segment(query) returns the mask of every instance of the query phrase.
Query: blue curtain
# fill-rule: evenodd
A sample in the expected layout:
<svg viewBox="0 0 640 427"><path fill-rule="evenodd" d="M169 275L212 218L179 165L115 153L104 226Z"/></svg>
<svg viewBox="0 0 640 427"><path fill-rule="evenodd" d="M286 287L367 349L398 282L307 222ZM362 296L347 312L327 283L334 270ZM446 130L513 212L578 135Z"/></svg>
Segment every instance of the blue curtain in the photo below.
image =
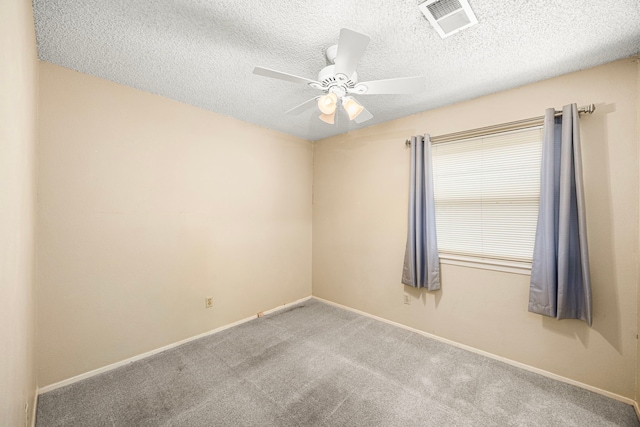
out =
<svg viewBox="0 0 640 427"><path fill-rule="evenodd" d="M562 116L556 118L554 109L547 109L545 116L542 158L540 203L531 275L529 303L528 311L560 319L580 319L592 325L592 305L585 218L579 126L579 117L576 104L564 106Z"/></svg>
<svg viewBox="0 0 640 427"><path fill-rule="evenodd" d="M410 195L407 244L406 246L402 279L403 284L419 288L426 288L430 291L440 289L439 259L437 246L435 216L433 180L431 157L431 144L429 135L411 137Z"/></svg>

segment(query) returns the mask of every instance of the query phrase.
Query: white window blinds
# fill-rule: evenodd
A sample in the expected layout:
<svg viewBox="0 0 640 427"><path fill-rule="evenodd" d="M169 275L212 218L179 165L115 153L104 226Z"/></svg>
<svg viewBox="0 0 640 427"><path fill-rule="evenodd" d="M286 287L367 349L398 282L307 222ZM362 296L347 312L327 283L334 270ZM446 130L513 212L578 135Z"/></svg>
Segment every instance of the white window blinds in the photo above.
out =
<svg viewBox="0 0 640 427"><path fill-rule="evenodd" d="M441 254L446 254L515 261L531 262L533 251L539 201L540 173L542 138L542 127L526 129L496 134L488 136L433 145L432 149L438 247Z"/></svg>

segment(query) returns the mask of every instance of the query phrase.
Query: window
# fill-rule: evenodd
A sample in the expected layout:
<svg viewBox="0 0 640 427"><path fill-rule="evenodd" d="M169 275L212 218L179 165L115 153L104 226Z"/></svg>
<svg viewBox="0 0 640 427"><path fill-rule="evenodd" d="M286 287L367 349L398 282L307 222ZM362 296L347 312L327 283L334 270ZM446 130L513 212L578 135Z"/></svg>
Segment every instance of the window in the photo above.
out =
<svg viewBox="0 0 640 427"><path fill-rule="evenodd" d="M487 136L432 145L432 152L438 246L441 258L507 266L530 267L533 252L539 200L542 128L537 127L501 133Z"/></svg>

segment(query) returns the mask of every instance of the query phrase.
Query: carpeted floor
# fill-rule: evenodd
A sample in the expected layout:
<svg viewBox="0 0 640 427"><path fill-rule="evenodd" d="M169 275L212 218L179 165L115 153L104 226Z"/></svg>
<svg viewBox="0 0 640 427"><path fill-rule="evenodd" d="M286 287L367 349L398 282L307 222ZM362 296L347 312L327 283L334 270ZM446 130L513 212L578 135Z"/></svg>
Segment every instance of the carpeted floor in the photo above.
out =
<svg viewBox="0 0 640 427"><path fill-rule="evenodd" d="M385 426L640 426L632 407L612 399L495 361L422 336L312 299L289 309L272 314L86 380L40 395L37 411L37 426Z"/></svg>

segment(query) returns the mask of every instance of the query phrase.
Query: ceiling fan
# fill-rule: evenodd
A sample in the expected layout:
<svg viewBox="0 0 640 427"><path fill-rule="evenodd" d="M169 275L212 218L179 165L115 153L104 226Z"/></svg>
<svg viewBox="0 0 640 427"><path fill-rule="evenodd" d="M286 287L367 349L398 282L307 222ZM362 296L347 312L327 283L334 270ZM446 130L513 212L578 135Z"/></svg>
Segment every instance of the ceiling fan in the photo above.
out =
<svg viewBox="0 0 640 427"><path fill-rule="evenodd" d="M287 111L286 114L297 115L311 108L316 104L321 113L320 119L329 124L334 124L336 109L340 103L351 120L361 124L374 116L356 100L352 95L399 94L411 94L424 90L425 86L425 76L420 76L371 81L365 82L358 82L357 74L355 70L370 40L369 36L343 27L340 32L339 43L330 47L326 51L326 56L330 64L319 72L317 81L262 67L255 67L253 73L259 75L304 84L322 91L324 95L317 96Z"/></svg>

